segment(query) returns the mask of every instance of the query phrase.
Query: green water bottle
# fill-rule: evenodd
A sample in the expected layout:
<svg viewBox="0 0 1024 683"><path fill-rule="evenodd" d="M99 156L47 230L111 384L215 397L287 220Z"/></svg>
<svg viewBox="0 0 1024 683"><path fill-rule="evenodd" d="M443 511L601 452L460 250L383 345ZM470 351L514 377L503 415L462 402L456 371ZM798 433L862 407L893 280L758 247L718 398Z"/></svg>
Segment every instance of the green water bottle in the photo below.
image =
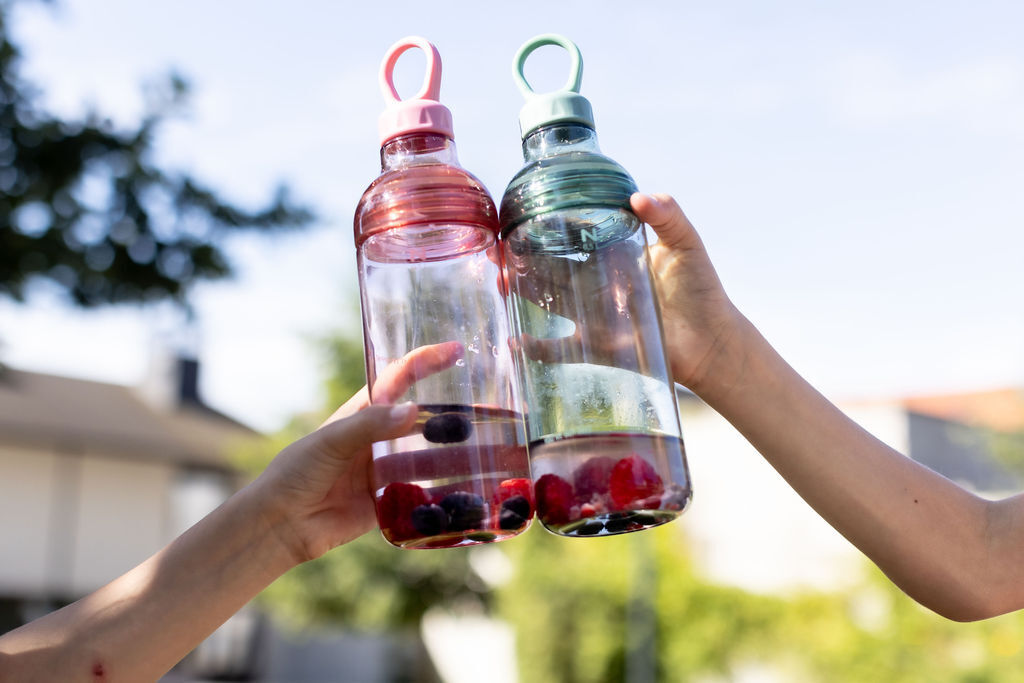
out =
<svg viewBox="0 0 1024 683"><path fill-rule="evenodd" d="M538 516L546 528L558 534L574 536L608 535L650 528L677 518L690 501L691 487L644 226L630 209L629 198L638 189L627 171L599 150L591 104L580 93L583 60L576 45L559 35L541 35L521 46L514 61L515 80L526 101L519 115L525 164L510 182L501 201L499 216L518 365L525 404L530 457ZM568 52L572 63L567 84L551 93L534 93L522 70L531 53L545 44L559 46Z"/></svg>

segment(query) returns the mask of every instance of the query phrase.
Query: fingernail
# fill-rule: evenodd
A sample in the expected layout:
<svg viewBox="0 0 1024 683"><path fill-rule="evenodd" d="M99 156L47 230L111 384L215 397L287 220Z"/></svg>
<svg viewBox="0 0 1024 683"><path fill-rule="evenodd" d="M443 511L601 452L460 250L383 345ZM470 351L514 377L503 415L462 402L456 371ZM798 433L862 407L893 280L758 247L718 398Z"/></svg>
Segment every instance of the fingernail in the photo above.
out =
<svg viewBox="0 0 1024 683"><path fill-rule="evenodd" d="M407 402L395 405L389 410L389 419L396 423L400 423L406 420L416 407L416 404L412 402Z"/></svg>
<svg viewBox="0 0 1024 683"><path fill-rule="evenodd" d="M659 198L654 195L648 194L646 196L651 204L652 204L655 209L663 207L663 202Z"/></svg>

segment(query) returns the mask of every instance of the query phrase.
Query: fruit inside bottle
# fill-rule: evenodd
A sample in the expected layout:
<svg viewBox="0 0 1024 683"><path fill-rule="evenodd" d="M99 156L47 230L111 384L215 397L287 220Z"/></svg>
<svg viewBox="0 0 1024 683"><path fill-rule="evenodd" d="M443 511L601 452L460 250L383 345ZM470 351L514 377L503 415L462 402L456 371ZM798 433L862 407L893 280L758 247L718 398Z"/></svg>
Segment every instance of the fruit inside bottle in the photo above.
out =
<svg viewBox="0 0 1024 683"><path fill-rule="evenodd" d="M531 463L534 471L537 515L546 528L558 534L572 536L610 535L650 528L673 520L681 514L692 498L681 439L673 436L633 433L605 434L571 436L537 441L530 445Z"/></svg>
<svg viewBox="0 0 1024 683"><path fill-rule="evenodd" d="M476 406L435 404L419 406L419 415L413 432L406 437L373 445L378 519L382 533L389 542L404 548L442 548L491 542L516 535L526 528L533 516L535 505L526 452L520 432L522 423L520 414L504 409Z"/></svg>

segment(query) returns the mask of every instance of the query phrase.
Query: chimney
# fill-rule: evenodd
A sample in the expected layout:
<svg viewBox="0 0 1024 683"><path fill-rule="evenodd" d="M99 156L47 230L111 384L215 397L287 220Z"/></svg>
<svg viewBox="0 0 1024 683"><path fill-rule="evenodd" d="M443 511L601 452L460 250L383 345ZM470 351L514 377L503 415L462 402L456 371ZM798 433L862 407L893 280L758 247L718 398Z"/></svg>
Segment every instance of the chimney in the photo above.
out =
<svg viewBox="0 0 1024 683"><path fill-rule="evenodd" d="M199 362L194 358L180 356L176 357L178 382L177 401L179 405L187 403L198 405L202 405L198 390Z"/></svg>
<svg viewBox="0 0 1024 683"><path fill-rule="evenodd" d="M199 360L192 355L163 348L154 350L149 369L138 390L145 400L157 409L165 411L176 410L186 406L200 407L204 405L199 393Z"/></svg>

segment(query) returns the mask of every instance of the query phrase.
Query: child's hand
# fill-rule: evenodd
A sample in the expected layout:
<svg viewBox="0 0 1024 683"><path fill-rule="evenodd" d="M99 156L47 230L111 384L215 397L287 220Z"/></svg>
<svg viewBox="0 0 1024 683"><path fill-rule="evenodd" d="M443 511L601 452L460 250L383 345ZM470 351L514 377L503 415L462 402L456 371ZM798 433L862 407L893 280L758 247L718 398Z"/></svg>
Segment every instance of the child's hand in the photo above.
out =
<svg viewBox="0 0 1024 683"><path fill-rule="evenodd" d="M742 317L728 298L696 231L673 198L667 195L646 195L638 193L631 196L631 206L638 217L653 228L659 238L650 250L663 318L667 348L674 380L686 386L698 394L715 389L738 371L734 359L727 361L727 343L735 335Z"/></svg>
<svg viewBox="0 0 1024 683"><path fill-rule="evenodd" d="M366 387L342 406L315 431L282 450L252 486L252 494L258 497L270 527L287 547L297 563L316 558L332 548L347 542L374 528L376 523L372 487L371 442L400 437L409 432L416 419L417 409L414 404L384 405L400 398L414 382L452 366L463 353L460 343L450 342L417 348L386 368L378 377L374 386L374 400L378 405L370 406Z"/></svg>

